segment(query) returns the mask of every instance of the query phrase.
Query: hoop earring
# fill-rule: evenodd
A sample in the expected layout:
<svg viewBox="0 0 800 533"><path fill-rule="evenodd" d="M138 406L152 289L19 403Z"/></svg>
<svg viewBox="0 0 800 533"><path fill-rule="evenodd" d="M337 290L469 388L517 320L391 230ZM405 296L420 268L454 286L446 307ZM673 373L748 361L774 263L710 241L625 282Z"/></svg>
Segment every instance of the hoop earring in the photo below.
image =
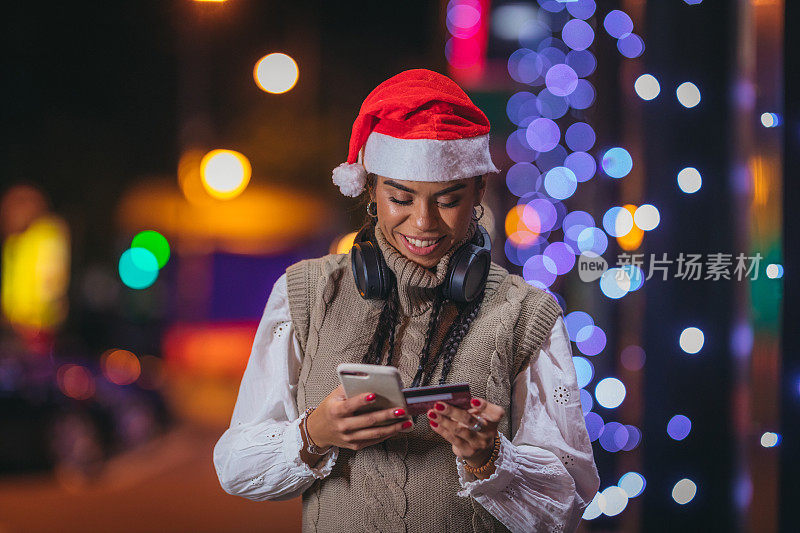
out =
<svg viewBox="0 0 800 533"><path fill-rule="evenodd" d="M373 201L369 202L366 206L366 211L369 216L373 218L377 218L377 203Z"/></svg>
<svg viewBox="0 0 800 533"><path fill-rule="evenodd" d="M475 207L473 207L472 218L477 221L481 219L483 217L485 210L482 204L478 204L478 208L479 206L481 211L479 216L476 217L475 211Z"/></svg>

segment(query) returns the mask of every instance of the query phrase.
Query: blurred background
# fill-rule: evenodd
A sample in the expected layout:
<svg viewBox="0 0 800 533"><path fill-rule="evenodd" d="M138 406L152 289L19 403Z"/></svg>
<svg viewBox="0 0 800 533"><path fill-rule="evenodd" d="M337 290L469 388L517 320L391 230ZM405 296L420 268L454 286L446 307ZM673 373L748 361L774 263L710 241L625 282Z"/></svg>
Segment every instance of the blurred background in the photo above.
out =
<svg viewBox="0 0 800 533"><path fill-rule="evenodd" d="M0 181L0 531L300 531L300 501L256 503L226 495L219 487L211 460L212 445L227 426L255 331L273 284L287 266L303 258L347 252L365 213L331 183L330 169L345 160L351 125L365 96L381 81L407 68L429 68L453 77L492 121L492 155L502 174L489 180L483 222L493 238L493 260L556 296L565 311L587 425L601 477L600 491L585 513L580 531L795 531L793 502L800 496L797 420L800 412L800 342L790 333L800 316L789 295L797 224L790 214L800 195L785 182L800 167L800 107L797 102L798 36L785 33L800 9L781 0L408 0L401 2L160 1L7 5L3 31L4 123ZM591 274L599 260L609 269Z"/></svg>

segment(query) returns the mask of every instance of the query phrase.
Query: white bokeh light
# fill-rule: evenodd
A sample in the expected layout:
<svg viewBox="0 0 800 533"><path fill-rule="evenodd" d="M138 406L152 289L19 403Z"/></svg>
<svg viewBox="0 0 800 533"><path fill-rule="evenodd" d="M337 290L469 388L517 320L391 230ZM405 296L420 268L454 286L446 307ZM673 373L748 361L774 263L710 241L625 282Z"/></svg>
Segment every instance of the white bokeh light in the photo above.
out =
<svg viewBox="0 0 800 533"><path fill-rule="evenodd" d="M701 350L704 344L704 334L698 327L688 327L683 330L680 335L679 342L681 349L690 354L696 354Z"/></svg>
<svg viewBox="0 0 800 533"><path fill-rule="evenodd" d="M628 501L628 494L621 488L617 486L610 486L605 489L602 492L605 498L605 507L602 512L608 516L615 516L622 512L626 508Z"/></svg>
<svg viewBox="0 0 800 533"><path fill-rule="evenodd" d="M702 187L702 176L696 168L692 167L686 167L679 172L677 176L678 185L682 191L689 194L697 192Z"/></svg>
<svg viewBox="0 0 800 533"><path fill-rule="evenodd" d="M660 214L657 208L651 204L643 204L636 209L633 216L636 226L645 231L649 231L655 229L658 225L660 221Z"/></svg>
<svg viewBox="0 0 800 533"><path fill-rule="evenodd" d="M638 96L644 100L648 101L652 100L658 96L660 92L660 85L657 79L653 76L649 74L643 74L637 78L634 84L634 88Z"/></svg>
<svg viewBox="0 0 800 533"><path fill-rule="evenodd" d="M672 492L672 497L678 504L684 505L690 502L695 497L697 490L696 484L692 480L685 478L677 482L674 486Z"/></svg>
<svg viewBox="0 0 800 533"><path fill-rule="evenodd" d="M699 88L694 84L690 82L684 82L677 88L676 93L678 99L681 104L682 105L687 108L691 108L697 106L701 100L701 94Z"/></svg>
<svg viewBox="0 0 800 533"><path fill-rule="evenodd" d="M773 447L777 445L779 441L779 435L773 432L766 432L761 435L760 442L763 447Z"/></svg>
<svg viewBox="0 0 800 533"><path fill-rule="evenodd" d="M612 377L607 377L600 381L595 388L595 398L600 405L606 408L617 408L623 401L626 394L626 390L624 385L619 379Z"/></svg>

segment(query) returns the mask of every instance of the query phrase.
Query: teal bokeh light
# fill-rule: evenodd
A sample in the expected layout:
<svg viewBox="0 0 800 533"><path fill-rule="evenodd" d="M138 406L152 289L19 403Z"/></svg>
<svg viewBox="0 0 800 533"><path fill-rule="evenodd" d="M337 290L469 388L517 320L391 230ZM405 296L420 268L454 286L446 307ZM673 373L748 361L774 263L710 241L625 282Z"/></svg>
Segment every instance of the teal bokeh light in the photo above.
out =
<svg viewBox="0 0 800 533"><path fill-rule="evenodd" d="M119 274L122 281L125 285L133 289L143 289L148 287L154 283L157 278L159 270L159 264L155 255L150 251L144 248L134 247L127 250L121 255L119 263Z"/></svg>

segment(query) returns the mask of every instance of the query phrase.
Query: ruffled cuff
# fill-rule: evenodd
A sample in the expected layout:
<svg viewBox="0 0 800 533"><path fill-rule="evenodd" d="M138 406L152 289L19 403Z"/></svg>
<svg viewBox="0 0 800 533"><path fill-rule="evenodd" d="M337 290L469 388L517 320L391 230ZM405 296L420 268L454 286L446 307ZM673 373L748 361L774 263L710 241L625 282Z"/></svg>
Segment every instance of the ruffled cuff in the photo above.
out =
<svg viewBox="0 0 800 533"><path fill-rule="evenodd" d="M504 434L500 433L500 448L498 457L495 461L495 470L491 476L485 479L479 479L465 470L462 461L456 457L457 469L462 490L457 493L460 497L476 497L500 492L507 487L517 473L516 447L506 438Z"/></svg>
<svg viewBox="0 0 800 533"><path fill-rule="evenodd" d="M300 456L300 452L303 446L302 438L299 427L303 417L301 416L286 427L283 440L282 450L285 461L294 475L301 478L313 478L318 479L326 477L330 474L335 463L338 457L339 448L333 445L314 467L312 467L305 463Z"/></svg>

